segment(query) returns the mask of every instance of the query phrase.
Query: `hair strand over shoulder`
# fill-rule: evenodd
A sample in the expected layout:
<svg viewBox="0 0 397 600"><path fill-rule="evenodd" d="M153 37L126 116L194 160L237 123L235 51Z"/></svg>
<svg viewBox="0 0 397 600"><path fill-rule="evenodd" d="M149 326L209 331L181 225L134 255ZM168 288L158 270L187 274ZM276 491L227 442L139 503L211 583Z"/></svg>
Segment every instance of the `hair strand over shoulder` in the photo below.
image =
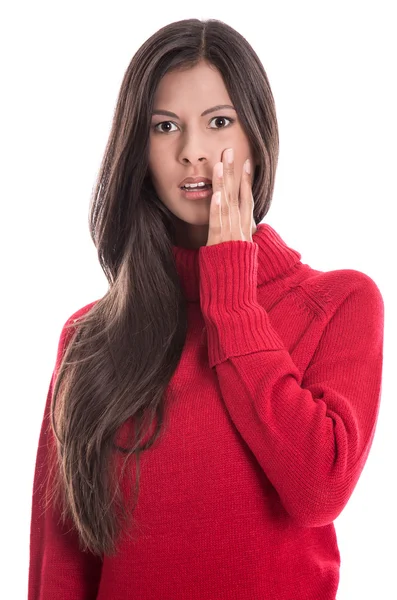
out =
<svg viewBox="0 0 397 600"><path fill-rule="evenodd" d="M164 420L168 385L181 358L187 334L187 307L180 283L172 250L175 239L173 215L157 196L148 174L149 135L154 93L162 77L171 70L189 68L204 60L219 70L259 162L253 176L254 220L258 224L268 212L272 198L279 147L277 122L274 101L267 77L259 58L244 37L222 21L188 19L169 24L157 31L138 49L125 72L115 110L111 130L90 204L89 225L100 263L109 283L108 292L75 320L67 325L72 331L54 383L51 407L51 425L54 435L53 459L46 502L56 501L63 521L77 529L82 550L99 556L116 554L121 531L133 537L132 514L138 498L140 453L154 445L160 434ZM126 502L128 474L131 485L135 479L135 501ZM130 459L136 457L136 472Z"/></svg>

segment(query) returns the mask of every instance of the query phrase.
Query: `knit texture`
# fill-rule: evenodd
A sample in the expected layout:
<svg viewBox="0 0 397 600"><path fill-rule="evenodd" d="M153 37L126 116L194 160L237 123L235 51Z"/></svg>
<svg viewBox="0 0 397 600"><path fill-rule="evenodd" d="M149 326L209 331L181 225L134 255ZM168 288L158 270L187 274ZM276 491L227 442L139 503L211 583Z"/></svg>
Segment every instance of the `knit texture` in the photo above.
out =
<svg viewBox="0 0 397 600"><path fill-rule="evenodd" d="M155 445L141 455L140 494L134 514L141 533L135 541L124 538L117 556L99 558L78 551L76 531L62 531L52 510L42 511L43 483L47 468L48 418L53 382L67 339L62 328L55 367L48 392L37 455L32 504L28 600L323 600L335 600L339 581L340 557L333 523L346 505L363 470L374 437L380 402L383 353L384 308L381 292L369 276L356 270L318 271L301 262L301 254L289 247L269 224L260 223L251 242L233 241L194 250L173 246L173 253L188 307L188 332L182 357L168 387L164 428ZM91 308L93 302L70 316L65 325Z"/></svg>

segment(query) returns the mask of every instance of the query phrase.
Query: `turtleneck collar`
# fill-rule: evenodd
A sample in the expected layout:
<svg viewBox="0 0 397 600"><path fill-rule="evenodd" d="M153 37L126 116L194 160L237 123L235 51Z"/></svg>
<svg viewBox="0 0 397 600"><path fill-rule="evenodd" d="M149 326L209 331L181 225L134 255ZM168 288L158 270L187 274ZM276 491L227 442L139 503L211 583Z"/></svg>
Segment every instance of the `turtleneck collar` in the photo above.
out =
<svg viewBox="0 0 397 600"><path fill-rule="evenodd" d="M257 284L258 286L277 278L285 274L294 266L300 262L301 254L297 251L287 246L275 230L268 223L258 223L256 232L253 235L253 241L259 246L258 257L258 269ZM179 275L186 299L191 302L200 302L200 296L199 292L200 286L199 254L200 248L196 249L189 249L179 246L173 245L173 251L177 269Z"/></svg>

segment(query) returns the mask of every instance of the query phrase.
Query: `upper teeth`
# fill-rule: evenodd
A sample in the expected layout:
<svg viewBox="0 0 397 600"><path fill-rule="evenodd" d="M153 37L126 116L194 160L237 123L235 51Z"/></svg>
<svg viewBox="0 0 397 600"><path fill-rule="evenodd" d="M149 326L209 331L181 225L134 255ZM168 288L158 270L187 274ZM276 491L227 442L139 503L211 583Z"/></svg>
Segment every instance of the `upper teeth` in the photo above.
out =
<svg viewBox="0 0 397 600"><path fill-rule="evenodd" d="M202 187L206 185L206 183L204 182L200 182L196 183L188 183L181 187L191 187L189 188Z"/></svg>

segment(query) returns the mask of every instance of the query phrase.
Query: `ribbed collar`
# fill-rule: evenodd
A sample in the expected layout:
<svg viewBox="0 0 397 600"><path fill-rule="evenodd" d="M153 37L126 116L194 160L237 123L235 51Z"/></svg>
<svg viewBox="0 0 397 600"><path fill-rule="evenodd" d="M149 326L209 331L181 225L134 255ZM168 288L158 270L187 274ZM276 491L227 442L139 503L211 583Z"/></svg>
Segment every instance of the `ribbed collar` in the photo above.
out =
<svg viewBox="0 0 397 600"><path fill-rule="evenodd" d="M276 231L268 223L258 223L256 232L253 235L253 242L257 243L259 247L258 256L258 267L257 286L284 275L300 262L301 254L297 251L287 246ZM177 269L179 275L186 299L191 302L198 302L200 298L199 288L200 289L199 249L189 249L173 245L173 251Z"/></svg>

